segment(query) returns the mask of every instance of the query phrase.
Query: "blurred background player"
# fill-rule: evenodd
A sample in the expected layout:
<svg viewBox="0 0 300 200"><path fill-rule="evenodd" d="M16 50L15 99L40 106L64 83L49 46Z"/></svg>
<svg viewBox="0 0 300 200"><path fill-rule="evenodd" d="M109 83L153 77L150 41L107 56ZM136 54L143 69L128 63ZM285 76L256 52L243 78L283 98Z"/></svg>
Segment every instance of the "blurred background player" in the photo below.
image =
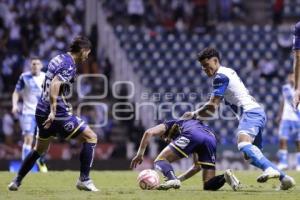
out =
<svg viewBox="0 0 300 200"><path fill-rule="evenodd" d="M294 68L295 76L294 74L295 80L295 88L296 90L294 99L296 107L297 107L300 102L300 21L295 25L294 32L293 46L294 54Z"/></svg>
<svg viewBox="0 0 300 200"><path fill-rule="evenodd" d="M198 60L201 64L203 69L208 77L213 77L213 91L209 100L209 101L197 110L193 112L185 113L182 118L194 118L207 119L212 116L217 110L222 100L224 99L226 105L229 105L232 110L240 119L239 126L237 130L237 137L238 149L243 153L246 160L250 160L252 165L263 170L263 174L257 178L257 182L265 182L271 178L278 178L281 182L280 188L286 190L294 186L295 182L292 177L287 176L284 172L280 170L264 156L260 149L262 148L262 134L266 120L266 116L263 109L249 93L249 92L237 74L234 70L220 65L220 54L215 48L206 48L200 52L198 56Z"/></svg>
<svg viewBox="0 0 300 200"><path fill-rule="evenodd" d="M190 119L192 120L171 120L146 130L141 141L137 154L132 160L131 164L131 168L135 168L137 165L142 163L145 150L152 136L158 136L170 144L163 149L154 162L155 169L160 171L165 177L168 180L156 189L163 190L167 190L171 188L178 189L181 187L181 182L191 177L201 170L202 167L203 171L203 190L217 190L223 186L226 181L234 190L238 190L240 186L240 183L230 170L226 170L224 174L216 176L215 168L216 154L216 148L217 144L215 136L213 132L209 127L204 125L198 120ZM187 158L190 154L193 154L194 165L189 170L177 177L176 176L172 167L171 163L185 157Z"/></svg>
<svg viewBox="0 0 300 200"><path fill-rule="evenodd" d="M21 96L23 100L23 104L22 115L20 121L23 136L24 140L22 147L22 159L23 161L30 151L31 151L34 139L34 134L39 132L38 131L35 116L36 107L39 99L41 97L42 89L42 85L45 79L45 73L41 71L43 66L41 60L37 58L31 58L31 71L23 73L20 77L17 83L14 91L12 97L12 113L17 117L19 110L18 103ZM40 159L37 160L38 167L41 172L46 172L48 171L44 161L44 155L42 155Z"/></svg>
<svg viewBox="0 0 300 200"><path fill-rule="evenodd" d="M72 42L67 53L58 55L51 60L48 66L46 77L44 82L42 95L38 103L35 115L39 129L39 133L35 147L27 156L23 162L16 178L8 185L8 189L12 191L17 191L23 179L33 166L37 159L48 150L51 139L56 135L67 140L77 137L83 143L80 155L80 160L81 164L80 169L80 176L76 185L77 189L96 192L99 191L95 186L89 175L90 169L93 163L94 151L97 141L97 136L86 124L83 120L73 114L71 106L67 101L67 97L70 93L71 87L71 83L73 83L76 75L77 66L87 60L89 54L91 50L91 43L86 37L76 37Z"/></svg>
<svg viewBox="0 0 300 200"><path fill-rule="evenodd" d="M290 73L288 76L288 82L282 87L282 91L283 99L281 103L280 110L277 120L278 124L280 121L279 136L280 141L279 145L279 149L278 153L279 161L278 168L282 170L284 169L288 169L288 142L289 138L296 142L297 154L297 166L296 168L298 172L300 169L300 130L299 109L294 109L293 101L295 92L294 87L294 73Z"/></svg>

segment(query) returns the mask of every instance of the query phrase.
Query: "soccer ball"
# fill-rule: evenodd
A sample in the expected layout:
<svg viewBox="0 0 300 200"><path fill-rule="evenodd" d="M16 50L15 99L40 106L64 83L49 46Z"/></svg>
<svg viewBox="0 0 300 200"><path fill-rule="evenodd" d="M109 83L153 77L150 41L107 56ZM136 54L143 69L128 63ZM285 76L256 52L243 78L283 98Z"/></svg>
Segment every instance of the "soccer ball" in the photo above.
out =
<svg viewBox="0 0 300 200"><path fill-rule="evenodd" d="M147 169L140 172L137 178L138 183L141 189L146 190L150 190L156 188L159 184L159 176L157 172L151 169Z"/></svg>

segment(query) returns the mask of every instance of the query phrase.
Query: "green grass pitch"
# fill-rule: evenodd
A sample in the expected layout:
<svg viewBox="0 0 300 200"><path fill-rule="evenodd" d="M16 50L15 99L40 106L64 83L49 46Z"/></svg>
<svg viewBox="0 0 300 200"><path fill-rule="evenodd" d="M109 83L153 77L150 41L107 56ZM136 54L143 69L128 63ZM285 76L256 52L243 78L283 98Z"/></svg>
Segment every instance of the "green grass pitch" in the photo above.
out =
<svg viewBox="0 0 300 200"><path fill-rule="evenodd" d="M110 199L121 200L119 199L142 200L173 200L177 199L182 200L186 199L193 200L200 199L204 200L209 199L216 200L220 199L225 200L274 200L278 199L289 200L293 200L300 199L300 172L290 171L287 173L294 177L298 184L294 189L287 191L274 191L279 184L279 180L269 180L269 182L262 184L256 183L256 177L261 173L258 171L240 171L235 173L242 183L244 187L239 191L235 192L226 184L220 191L213 192L203 191L201 177L200 173L183 183L181 189L177 190L161 191L150 191L142 190L138 187L136 179L138 172L128 171L94 171L90 174L96 185L102 191L95 193L79 191L74 187L78 176L78 172L71 171L55 172L52 171L46 174L38 173L28 175L20 188L18 192L11 192L7 190L7 185L16 174L5 172L0 172L0 200L32 200L36 199L41 200L63 200L70 199L74 200L81 199L87 200L98 199Z"/></svg>

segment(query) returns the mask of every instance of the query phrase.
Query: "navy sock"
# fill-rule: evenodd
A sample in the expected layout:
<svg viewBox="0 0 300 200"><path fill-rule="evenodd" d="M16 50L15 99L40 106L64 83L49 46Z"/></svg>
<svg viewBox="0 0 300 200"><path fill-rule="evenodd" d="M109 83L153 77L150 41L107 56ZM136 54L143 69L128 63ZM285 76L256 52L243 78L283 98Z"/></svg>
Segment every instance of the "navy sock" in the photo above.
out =
<svg viewBox="0 0 300 200"><path fill-rule="evenodd" d="M164 160L157 160L159 161L155 161L154 165L157 170L161 171L164 176L169 180L173 180L178 178L176 177L173 169L171 165L168 161Z"/></svg>
<svg viewBox="0 0 300 200"><path fill-rule="evenodd" d="M16 179L17 182L21 183L22 180L26 175L32 168L34 165L36 161L40 156L38 152L34 150L32 150L26 157L23 162L20 168L17 176Z"/></svg>
<svg viewBox="0 0 300 200"><path fill-rule="evenodd" d="M81 181L85 181L89 180L89 175L91 166L92 166L94 155L94 149L96 145L95 143L83 143L82 149L80 155L80 160L81 164L80 169L80 179Z"/></svg>
<svg viewBox="0 0 300 200"><path fill-rule="evenodd" d="M204 190L210 190L214 191L219 189L224 185L226 181L225 180L224 175L220 175L216 176L212 178L204 183Z"/></svg>

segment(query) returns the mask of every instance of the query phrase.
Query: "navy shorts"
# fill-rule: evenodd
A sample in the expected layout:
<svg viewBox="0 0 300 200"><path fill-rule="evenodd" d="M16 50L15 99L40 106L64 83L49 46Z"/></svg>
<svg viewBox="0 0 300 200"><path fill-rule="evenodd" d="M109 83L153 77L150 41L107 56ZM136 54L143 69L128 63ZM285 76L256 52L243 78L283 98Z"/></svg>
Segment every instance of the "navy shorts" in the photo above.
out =
<svg viewBox="0 0 300 200"><path fill-rule="evenodd" d="M204 168L211 169L215 169L216 155L216 147L217 143L216 139L214 135L211 131L203 129L198 129L198 131L194 131L191 133L182 133L169 144L169 146L173 152L182 158L184 157L188 157L190 154L195 153L198 155L198 164L199 164Z"/></svg>
<svg viewBox="0 0 300 200"><path fill-rule="evenodd" d="M74 138L84 131L84 130L87 126L85 122L81 119L75 115L71 115L66 117L54 120L51 125L48 129L44 129L43 124L45 122L48 117L49 116L43 115L39 115L41 114L36 113L36 119L39 130L39 139L48 139L51 137L57 137L69 140L69 139Z"/></svg>

